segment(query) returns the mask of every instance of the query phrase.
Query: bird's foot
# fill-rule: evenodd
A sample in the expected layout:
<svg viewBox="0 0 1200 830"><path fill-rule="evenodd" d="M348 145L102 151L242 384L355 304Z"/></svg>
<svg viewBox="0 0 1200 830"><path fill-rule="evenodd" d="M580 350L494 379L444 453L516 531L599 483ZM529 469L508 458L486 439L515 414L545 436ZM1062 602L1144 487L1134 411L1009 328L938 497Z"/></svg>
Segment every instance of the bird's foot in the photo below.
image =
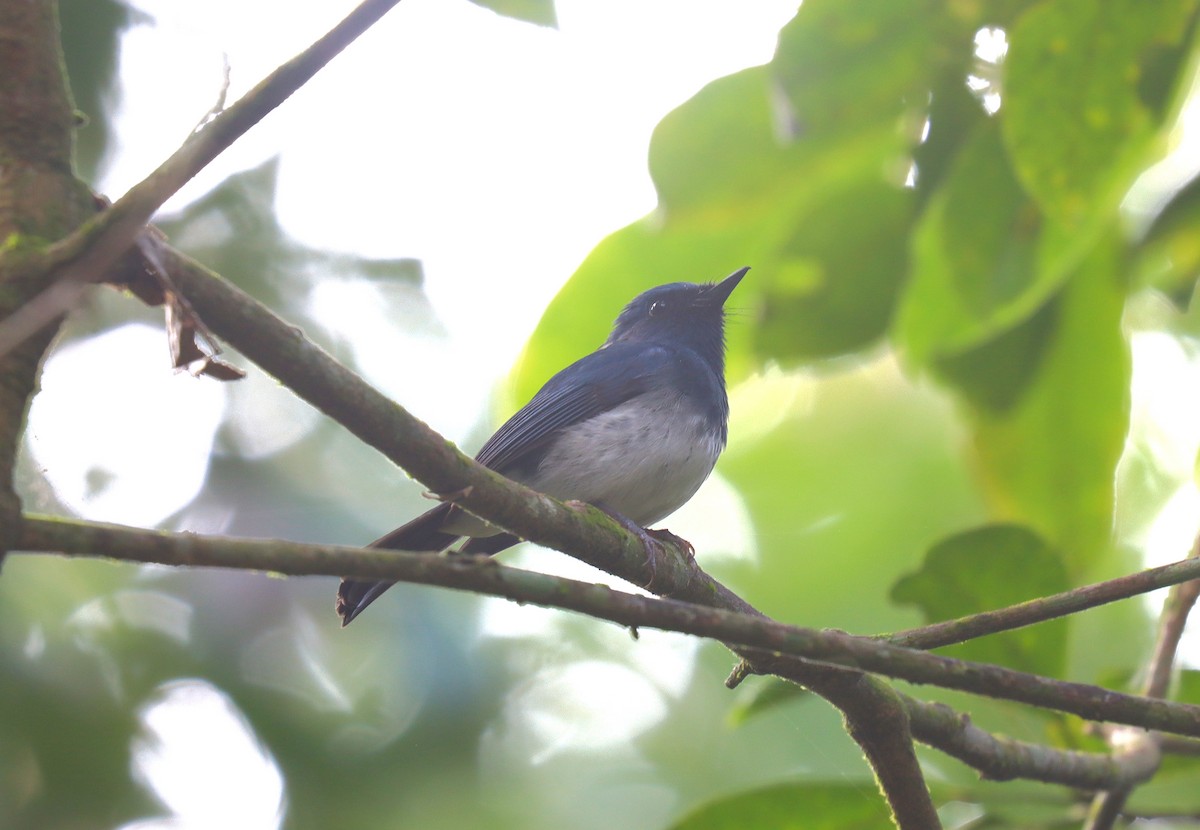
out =
<svg viewBox="0 0 1200 830"><path fill-rule="evenodd" d="M695 550L693 545L685 539L664 528L665 529L646 529L645 533L659 541L673 545L682 550L688 562L694 562L695 558Z"/></svg>
<svg viewBox="0 0 1200 830"><path fill-rule="evenodd" d="M663 594L651 588L657 575L656 570L657 556L663 555L663 545L668 544L672 545L683 551L686 561L690 564L695 563L695 553L694 546L688 541L666 529L641 529L644 546L647 539L652 539L655 545L653 554L647 547L647 557L651 577L643 589L669 597L671 592Z"/></svg>
<svg viewBox="0 0 1200 830"><path fill-rule="evenodd" d="M664 556L663 544L672 544L683 550L689 561L694 561L694 548L689 542L665 529L648 529L642 527L622 514L601 506L597 507L619 523L625 529L639 538L644 549L646 565L649 572L649 577L645 584L640 587L653 593L659 593L652 587L657 579L658 563L660 557Z"/></svg>
<svg viewBox="0 0 1200 830"><path fill-rule="evenodd" d="M689 563L694 562L695 552L691 543L666 529L645 529L621 513L601 505L572 500L565 503L570 508L580 510L592 507L599 509L640 540L645 554L645 563L650 577L641 587L645 590L667 596L655 590L653 586L657 578L659 558L665 556L664 545L669 544L675 546L683 552Z"/></svg>

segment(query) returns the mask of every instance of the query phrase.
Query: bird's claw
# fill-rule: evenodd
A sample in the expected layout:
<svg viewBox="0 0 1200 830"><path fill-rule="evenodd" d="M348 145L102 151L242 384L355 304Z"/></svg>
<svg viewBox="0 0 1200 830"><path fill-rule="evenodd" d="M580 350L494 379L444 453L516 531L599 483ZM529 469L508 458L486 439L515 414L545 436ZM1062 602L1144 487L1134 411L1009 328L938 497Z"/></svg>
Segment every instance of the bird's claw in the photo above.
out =
<svg viewBox="0 0 1200 830"><path fill-rule="evenodd" d="M671 544L682 550L689 563L695 561L695 550L691 543L666 529L645 529L622 514L602 508L603 511L618 522L621 526L640 539L645 553L646 566L649 571L649 578L642 588L653 593L659 593L652 588L657 577L657 564L660 557L664 555L663 548L664 544Z"/></svg>
<svg viewBox="0 0 1200 830"><path fill-rule="evenodd" d="M661 542L671 544L682 550L687 560L692 563L695 559L695 550L693 545L685 539L664 528L665 529L646 529L644 533Z"/></svg>

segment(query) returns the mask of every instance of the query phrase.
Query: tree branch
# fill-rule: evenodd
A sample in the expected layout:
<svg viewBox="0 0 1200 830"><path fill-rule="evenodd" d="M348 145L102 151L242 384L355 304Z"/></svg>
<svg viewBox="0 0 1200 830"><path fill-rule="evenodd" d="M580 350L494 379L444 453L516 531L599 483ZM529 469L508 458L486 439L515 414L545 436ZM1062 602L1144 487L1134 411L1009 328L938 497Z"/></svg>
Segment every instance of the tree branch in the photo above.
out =
<svg viewBox="0 0 1200 830"><path fill-rule="evenodd" d="M913 735L919 740L957 758L980 772L984 778L997 781L1026 778L1088 790L1096 790L1130 786L1149 779L1157 770L1158 762L1154 755L1133 750L1119 751L1112 754L1062 750L991 734L973 724L968 716L941 704L906 698Z"/></svg>
<svg viewBox="0 0 1200 830"><path fill-rule="evenodd" d="M1200 706L1139 697L985 664L954 659L834 631L821 631L778 623L764 616L626 593L603 586L511 568L492 560L261 540L231 539L152 531L68 520L26 517L19 536L21 549L108 557L133 561L264 570L296 575L348 575L354 578L400 580L475 591L523 602L576 611L629 626L657 628L716 639L749 654L754 663L790 679L804 677L815 661L997 698L1011 700L1075 714L1083 718L1165 730L1188 736L1200 736ZM837 675L843 682L862 683L857 671Z"/></svg>
<svg viewBox="0 0 1200 830"><path fill-rule="evenodd" d="M57 4L48 0L0 3L0 275L0 320L16 315L42 287L39 272L29 263L44 240L65 236L89 215L91 195L73 176L74 106L64 77ZM19 523L20 501L13 486L13 472L28 407L42 357L56 329L43 324L39 336L10 353L0 355L0 561L12 541L11 535ZM43 322L55 322L56 314Z"/></svg>

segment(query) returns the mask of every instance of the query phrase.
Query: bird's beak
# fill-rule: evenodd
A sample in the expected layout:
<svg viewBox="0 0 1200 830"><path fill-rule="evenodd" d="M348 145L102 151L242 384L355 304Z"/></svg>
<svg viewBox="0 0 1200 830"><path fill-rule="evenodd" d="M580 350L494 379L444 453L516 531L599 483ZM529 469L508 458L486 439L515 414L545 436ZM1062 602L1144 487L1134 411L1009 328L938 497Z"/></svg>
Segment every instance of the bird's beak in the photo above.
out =
<svg viewBox="0 0 1200 830"><path fill-rule="evenodd" d="M749 267L743 267L730 275L720 282L712 285L710 291L706 293L704 299L706 304L722 306L749 270Z"/></svg>

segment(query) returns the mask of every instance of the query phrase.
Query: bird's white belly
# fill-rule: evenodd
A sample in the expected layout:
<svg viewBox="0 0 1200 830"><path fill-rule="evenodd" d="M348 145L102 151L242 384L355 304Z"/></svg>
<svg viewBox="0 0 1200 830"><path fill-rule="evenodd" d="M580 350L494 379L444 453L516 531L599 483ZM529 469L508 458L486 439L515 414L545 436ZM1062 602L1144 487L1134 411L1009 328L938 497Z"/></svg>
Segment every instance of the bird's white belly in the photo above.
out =
<svg viewBox="0 0 1200 830"><path fill-rule="evenodd" d="M663 519L688 501L710 474L723 447L723 436L687 401L666 393L655 396L644 396L563 431L527 484L563 500L578 499L615 511L644 527Z"/></svg>

